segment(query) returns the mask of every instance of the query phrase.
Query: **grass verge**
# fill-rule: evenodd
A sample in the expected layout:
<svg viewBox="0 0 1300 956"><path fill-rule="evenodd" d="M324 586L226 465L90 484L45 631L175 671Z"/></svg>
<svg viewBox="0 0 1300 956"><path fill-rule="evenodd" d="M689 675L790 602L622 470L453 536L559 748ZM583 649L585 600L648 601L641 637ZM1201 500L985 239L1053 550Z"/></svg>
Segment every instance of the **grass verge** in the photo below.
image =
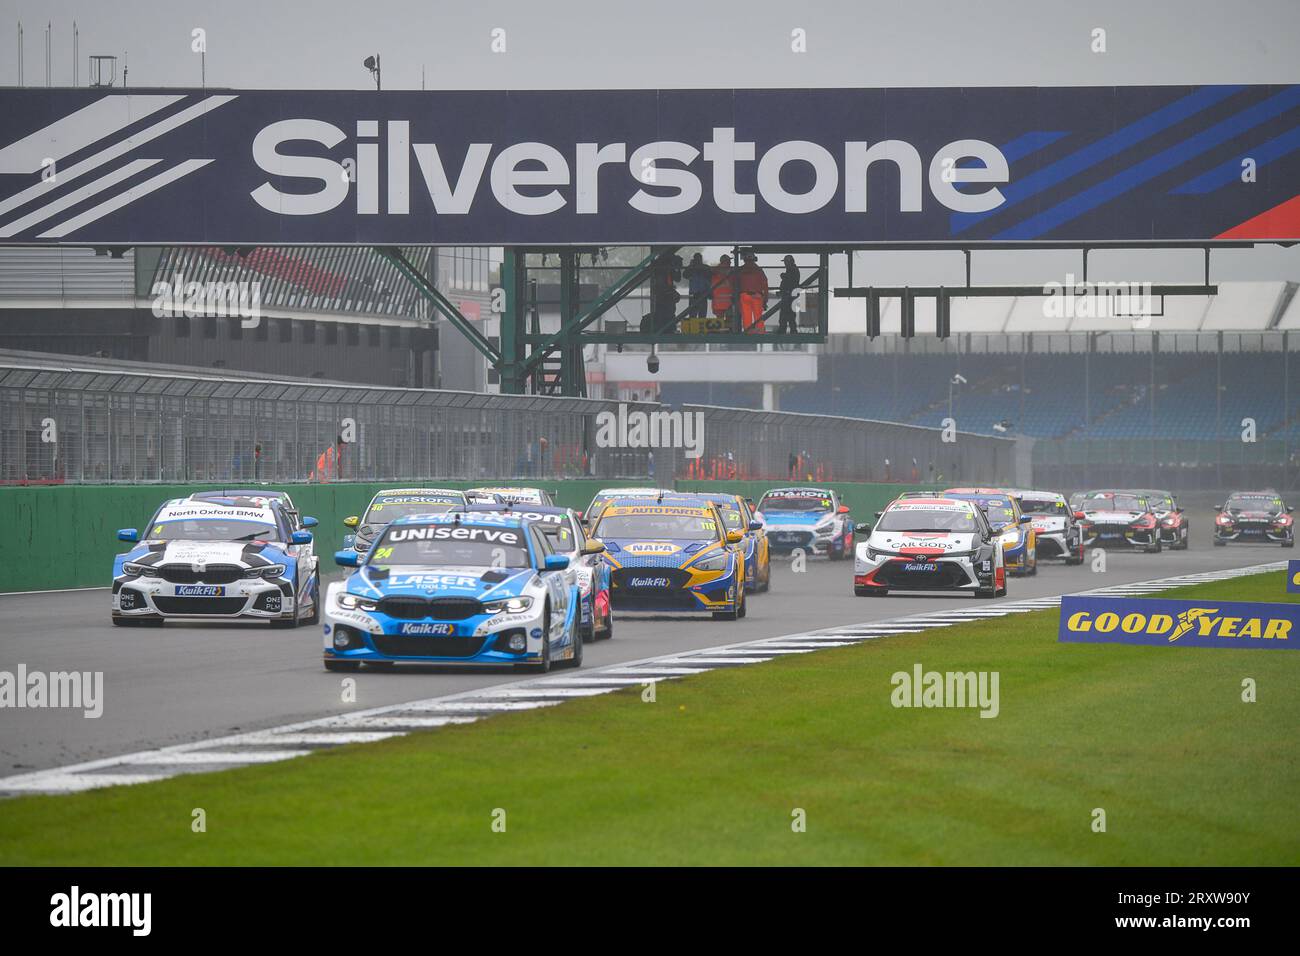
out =
<svg viewBox="0 0 1300 956"><path fill-rule="evenodd" d="M1291 803L1299 789L1300 655L1231 650L1058 644L1058 611L1043 611L888 638L660 684L655 703L642 702L639 689L372 744L334 749L299 760L68 796L26 797L0 802L0 863L5 865L330 864L613 864L1296 865L1300 844ZM920 663L926 671L998 671L1001 714L983 720L974 709L895 709L890 676ZM1180 598L1287 601L1283 571L1170 591ZM1258 682L1258 703L1242 703L1241 684L1247 676ZM192 809L206 810L207 833L191 832ZM1106 810L1106 833L1091 830L1094 807ZM791 830L796 808L806 812L806 833ZM506 833L492 831L493 812L505 810Z"/></svg>

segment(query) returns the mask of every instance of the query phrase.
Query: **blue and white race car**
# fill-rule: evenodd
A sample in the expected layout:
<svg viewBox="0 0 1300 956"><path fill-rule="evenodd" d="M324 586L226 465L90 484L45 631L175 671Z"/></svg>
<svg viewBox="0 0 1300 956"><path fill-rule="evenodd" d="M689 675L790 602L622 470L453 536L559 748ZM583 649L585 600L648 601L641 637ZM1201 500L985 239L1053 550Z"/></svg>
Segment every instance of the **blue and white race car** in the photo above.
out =
<svg viewBox="0 0 1300 956"><path fill-rule="evenodd" d="M324 604L324 665L327 670L357 670L361 664L508 665L546 672L555 663L582 664L582 642L579 632L580 591L569 575L569 556L557 553L537 523L505 513L456 513L404 516L387 525L371 549L363 555L351 549L335 552L338 564L358 569L344 580L330 584Z"/></svg>
<svg viewBox="0 0 1300 956"><path fill-rule="evenodd" d="M605 550L603 543L589 536L577 513L568 508L523 504L504 504L471 505L461 510L465 513L506 513L538 523L557 554L567 554L570 559L569 569L579 588L581 600L579 626L583 639L588 641L612 638L614 627L610 590L610 567L600 556Z"/></svg>
<svg viewBox="0 0 1300 956"><path fill-rule="evenodd" d="M168 500L158 510L142 534L133 527L118 531L118 539L136 545L114 560L111 606L113 625L161 624L171 618L210 620L262 620L280 628L319 622L319 574L312 533L304 528L316 525L315 518L301 518L302 527L276 500L264 497L182 498Z"/></svg>
<svg viewBox="0 0 1300 956"><path fill-rule="evenodd" d="M848 507L843 504L834 490L814 487L774 488L765 493L759 503L757 510L764 525L772 553L788 553L798 549L813 555L826 555L833 560L845 559L853 554L853 536L854 524Z"/></svg>

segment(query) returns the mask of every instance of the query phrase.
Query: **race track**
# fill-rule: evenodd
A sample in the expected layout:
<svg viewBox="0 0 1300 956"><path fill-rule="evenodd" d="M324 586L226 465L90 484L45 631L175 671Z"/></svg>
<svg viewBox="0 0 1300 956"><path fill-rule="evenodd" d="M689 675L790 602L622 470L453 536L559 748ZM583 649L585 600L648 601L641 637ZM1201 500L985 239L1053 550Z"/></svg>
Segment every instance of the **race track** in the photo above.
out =
<svg viewBox="0 0 1300 956"><path fill-rule="evenodd" d="M0 670L103 671L105 708L99 719L85 719L80 711L6 709L0 724L0 777L375 707L459 693L524 676L511 671L422 670L366 671L353 675L327 673L321 666L321 635L318 626L284 632L257 625L167 625L161 629L123 629L110 626L107 589L39 594L0 595ZM583 670L719 645L983 603L967 595L895 596L872 600L852 596L852 563L818 560L796 575L787 564L774 564L773 591L752 597L746 620L719 623L706 618L618 617L615 639L587 645ZM1212 511L1194 514L1192 549L1155 555L1110 553L1106 574L1092 573L1089 563L1071 569L1054 562L1042 565L1036 577L1011 579L1007 600L1022 600L1174 575L1258 564L1288 558L1295 552L1267 546L1211 547ZM343 703L340 680L348 675L357 678L357 701Z"/></svg>

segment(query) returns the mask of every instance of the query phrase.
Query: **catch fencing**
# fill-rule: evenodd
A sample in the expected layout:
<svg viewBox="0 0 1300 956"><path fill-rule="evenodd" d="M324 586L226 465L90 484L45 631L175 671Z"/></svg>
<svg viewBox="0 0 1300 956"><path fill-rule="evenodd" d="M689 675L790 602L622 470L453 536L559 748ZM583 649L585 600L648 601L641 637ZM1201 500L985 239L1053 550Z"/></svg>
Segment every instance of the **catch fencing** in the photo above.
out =
<svg viewBox="0 0 1300 956"><path fill-rule="evenodd" d="M436 479L697 478L1009 483L1015 479L1015 441L961 433L950 442L936 429L848 418L697 406L670 409L656 404L542 396L515 396L342 384L84 358L0 352L0 483L90 483L408 481ZM658 438L675 447L650 447Z"/></svg>

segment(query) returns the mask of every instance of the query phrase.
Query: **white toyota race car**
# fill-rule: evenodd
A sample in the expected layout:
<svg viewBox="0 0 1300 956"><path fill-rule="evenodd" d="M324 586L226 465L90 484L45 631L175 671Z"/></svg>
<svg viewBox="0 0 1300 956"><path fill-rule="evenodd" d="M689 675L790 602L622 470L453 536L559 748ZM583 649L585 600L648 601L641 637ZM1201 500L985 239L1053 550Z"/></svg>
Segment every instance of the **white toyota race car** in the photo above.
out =
<svg viewBox="0 0 1300 956"><path fill-rule="evenodd" d="M968 500L911 497L895 500L881 512L874 527L863 524L855 529L860 537L855 549L854 593L858 596L884 596L891 590L944 591L971 591L980 598L1006 595L1006 574L1003 551L989 522L978 505Z"/></svg>

